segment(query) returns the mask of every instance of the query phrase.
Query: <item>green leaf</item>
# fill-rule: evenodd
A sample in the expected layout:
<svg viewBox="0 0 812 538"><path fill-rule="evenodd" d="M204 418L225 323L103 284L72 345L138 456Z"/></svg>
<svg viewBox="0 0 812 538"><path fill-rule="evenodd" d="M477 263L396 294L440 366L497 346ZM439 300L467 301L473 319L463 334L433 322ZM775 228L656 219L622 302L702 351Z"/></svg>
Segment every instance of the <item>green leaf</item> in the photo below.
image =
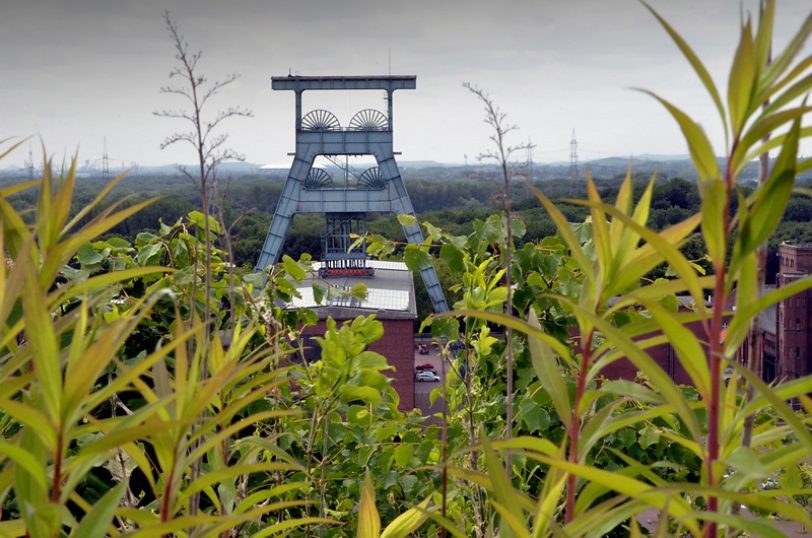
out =
<svg viewBox="0 0 812 538"><path fill-rule="evenodd" d="M417 224L417 220L415 215L411 214L398 214L397 217L398 222L404 227L412 227Z"/></svg>
<svg viewBox="0 0 812 538"><path fill-rule="evenodd" d="M450 243L445 243L440 250L440 258L445 261L451 271L460 275L465 270L464 259L464 254L461 249Z"/></svg>
<svg viewBox="0 0 812 538"><path fill-rule="evenodd" d="M710 375L704 351L699 341L692 331L686 327L680 316L679 312L675 314L670 313L656 301L644 299L639 300L646 307L668 338L678 357L681 365L688 374L702 396L707 399L710 394Z"/></svg>
<svg viewBox="0 0 812 538"><path fill-rule="evenodd" d="M700 184L700 193L702 197L701 207L702 225L702 231L709 257L714 266L719 267L724 261L726 255L725 216L725 201L727 197L725 184L722 180L707 180Z"/></svg>
<svg viewBox="0 0 812 538"><path fill-rule="evenodd" d="M592 178L588 175L587 182L587 188L588 198L591 203L590 208L593 241L599 262L600 276L603 282L612 280L612 275L608 272L612 266L613 256L613 244L611 243L610 234L605 212L601 210L600 205L602 201Z"/></svg>
<svg viewBox="0 0 812 538"><path fill-rule="evenodd" d="M94 265L100 263L104 258L101 254L96 251L89 243L79 248L76 257L80 264L84 266Z"/></svg>
<svg viewBox="0 0 812 538"><path fill-rule="evenodd" d="M569 364L573 363L572 362L570 351L568 347L563 344L556 338L515 317L496 312L491 312L468 310L458 310L436 315L437 318L452 316L457 317L471 317L488 321L502 325L516 330L545 342L552 347L557 354Z"/></svg>
<svg viewBox="0 0 812 538"><path fill-rule="evenodd" d="M37 384L42 394L48 416L53 424L59 423L61 393L62 383L59 358L59 349L51 315L46 306L42 292L39 286L39 279L33 266L33 262L28 255L31 249L23 248L23 255L14 262L24 266L25 278L22 298L26 327L26 334L33 350L33 363L39 383Z"/></svg>
<svg viewBox="0 0 812 538"><path fill-rule="evenodd" d="M160 260L152 260L163 250L163 244L157 242L147 245L138 252L136 259L141 266L149 265L151 260L155 263L160 263Z"/></svg>
<svg viewBox="0 0 812 538"><path fill-rule="evenodd" d="M354 284L350 290L349 295L359 300L365 300L367 295L368 288L363 282L359 282Z"/></svg>
<svg viewBox="0 0 812 538"><path fill-rule="evenodd" d="M321 304L324 298L327 293L327 286L322 282L314 280L312 284L314 300L316 304Z"/></svg>
<svg viewBox="0 0 812 538"><path fill-rule="evenodd" d="M375 503L375 489L369 471L366 472L361 492L361 497L358 510L358 526L356 538L380 538L380 518Z"/></svg>
<svg viewBox="0 0 812 538"><path fill-rule="evenodd" d="M659 441L660 437L660 433L655 429L649 426L646 426L639 432L638 441L639 444L644 450L653 445L656 445Z"/></svg>
<svg viewBox="0 0 812 538"><path fill-rule="evenodd" d="M743 125L747 115L751 108L751 97L757 70L751 24L749 19L741 30L741 36L728 79L728 103L731 119L731 126L734 136L738 134Z"/></svg>
<svg viewBox="0 0 812 538"><path fill-rule="evenodd" d="M683 525L695 535L699 535L699 529L692 519L684 518L689 514L690 506L681 498L640 481L617 473L581 464L573 463L559 459L533 454L532 458L583 478L588 481L597 483L621 494L640 500L653 507L658 508L676 518L682 518Z"/></svg>
<svg viewBox="0 0 812 538"><path fill-rule="evenodd" d="M188 213L187 217L190 221L198 226L201 231L204 229L206 221L203 213L196 210ZM212 215L208 215L209 231L214 234L218 234L221 232L219 224L216 218Z"/></svg>
<svg viewBox="0 0 812 538"><path fill-rule="evenodd" d="M701 126L695 122L687 115L669 102L654 93L647 90L640 90L659 101L671 114L680 127L688 145L690 155L701 181L705 181L719 178L720 174L716 158L711 145Z"/></svg>
<svg viewBox="0 0 812 538"><path fill-rule="evenodd" d="M383 399L380 391L368 386L362 386L342 385L339 390L342 396L345 401L351 401L360 400L375 405L379 404Z"/></svg>
<svg viewBox="0 0 812 538"><path fill-rule="evenodd" d="M42 464L37 461L35 457L23 448L6 442L0 441L0 454L5 456L17 465L19 471L23 471L34 480L38 486L45 490L46 486L47 480Z"/></svg>
<svg viewBox="0 0 812 538"><path fill-rule="evenodd" d="M765 478L769 475L769 471L762 463L752 448L745 446L739 446L726 458L725 462L732 467L739 473L743 474L748 479L753 480L757 480Z"/></svg>
<svg viewBox="0 0 812 538"><path fill-rule="evenodd" d="M408 510L393 520L384 530L379 538L406 538L417 530L429 518L429 510L427 510L429 499L427 498L415 507Z"/></svg>
<svg viewBox="0 0 812 538"><path fill-rule="evenodd" d="M812 14L809 14L803 21L799 30L791 39L784 50L775 56L770 63L761 80L761 87L768 90L773 84L786 70L792 63L797 54L802 50L804 45L812 30Z"/></svg>
<svg viewBox="0 0 812 538"><path fill-rule="evenodd" d="M594 295L595 280L593 266L592 262L586 257L580 241L576 236L570 224L561 212L539 189L532 185L527 185L530 189L540 201L556 225L559 233L571 251L571 255L577 263L580 269L584 272L586 281L592 294Z"/></svg>
<svg viewBox="0 0 812 538"><path fill-rule="evenodd" d="M530 534L524 524L524 519L518 498L522 494L514 489L497 456L487 437L483 436L482 441L483 452L495 499L490 501L497 510L506 526L502 526L503 536L505 531L511 531L520 538L530 538Z"/></svg>
<svg viewBox="0 0 812 538"><path fill-rule="evenodd" d="M672 28L668 22L664 19L650 6L645 2L643 2L644 6L651 12L667 32L689 62L710 95L718 111L723 124L727 127L727 121L724 109L720 95L709 73L699 58L679 34Z"/></svg>
<svg viewBox="0 0 812 538"><path fill-rule="evenodd" d="M780 222L792 191L796 173L796 164L801 122L800 117L795 120L788 134L778 157L774 163L768 181L755 193L756 198L748 217L743 223L741 236L742 246L742 255L746 255L756 249L773 233Z"/></svg>
<svg viewBox="0 0 812 538"><path fill-rule="evenodd" d="M412 458L414 453L414 448L412 444L406 443L402 443L395 449L393 457L396 463L401 469L405 469L408 465Z"/></svg>
<svg viewBox="0 0 812 538"><path fill-rule="evenodd" d="M607 340L622 353L641 371L650 379L654 389L660 391L668 402L674 407L695 439L699 439L701 435L697 418L683 394L670 377L649 355L638 347L634 341L607 321L584 309L567 298L559 297L559 301L565 303L577 314L594 324L597 329L604 334Z"/></svg>
<svg viewBox="0 0 812 538"><path fill-rule="evenodd" d="M303 280L307 275L306 271L302 268L300 264L287 255L284 255L282 259L284 269L287 274L296 281L299 282Z"/></svg>
<svg viewBox="0 0 812 538"><path fill-rule="evenodd" d="M102 498L95 502L91 511L84 516L74 534L76 537L89 538L104 538L107 534L107 530L111 524L117 507L125 492L126 484L123 482L107 491Z"/></svg>
<svg viewBox="0 0 812 538"><path fill-rule="evenodd" d="M528 341L533 367L543 388L547 391L562 422L567 426L571 420L572 409L565 378L565 370L559 366L557 359L552 347L547 342L532 335L528 335ZM541 332L541 327L534 308L531 307L528 316L528 324Z"/></svg>
<svg viewBox="0 0 812 538"><path fill-rule="evenodd" d="M431 259L428 253L424 251L418 245L410 244L406 246L404 253L404 260L407 266L410 271L417 272L431 265Z"/></svg>
<svg viewBox="0 0 812 538"><path fill-rule="evenodd" d="M775 0L769 0L760 3L759 18L755 41L755 55L756 65L759 72L763 72L768 65L772 47L775 6Z"/></svg>

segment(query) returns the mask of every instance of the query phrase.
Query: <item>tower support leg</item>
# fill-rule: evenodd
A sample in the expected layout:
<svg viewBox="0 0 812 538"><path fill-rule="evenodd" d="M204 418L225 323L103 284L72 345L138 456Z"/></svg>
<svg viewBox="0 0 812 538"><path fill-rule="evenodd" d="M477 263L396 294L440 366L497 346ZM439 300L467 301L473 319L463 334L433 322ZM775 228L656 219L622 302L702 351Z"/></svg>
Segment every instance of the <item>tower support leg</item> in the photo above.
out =
<svg viewBox="0 0 812 538"><path fill-rule="evenodd" d="M393 185L397 197L393 202L393 207L397 213L416 216L395 160L392 155L375 155L383 177ZM434 310L437 313L445 312L449 310L434 264L430 263L419 271L426 288ZM418 223L410 226L402 226L408 243L421 245L424 241L424 237Z"/></svg>
<svg viewBox="0 0 812 538"><path fill-rule="evenodd" d="M257 263L257 270L261 271L278 261L285 239L299 200L302 187L312 166L312 158L302 158L296 156L277 204L276 210Z"/></svg>

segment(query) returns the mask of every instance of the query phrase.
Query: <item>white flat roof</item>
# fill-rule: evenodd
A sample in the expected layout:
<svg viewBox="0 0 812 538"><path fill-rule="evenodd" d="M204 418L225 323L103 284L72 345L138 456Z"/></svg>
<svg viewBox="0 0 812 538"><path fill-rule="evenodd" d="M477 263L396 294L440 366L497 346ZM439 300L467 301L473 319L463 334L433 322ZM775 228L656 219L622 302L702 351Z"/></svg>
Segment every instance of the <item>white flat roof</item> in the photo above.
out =
<svg viewBox="0 0 812 538"><path fill-rule="evenodd" d="M377 313L381 317L413 319L417 317L413 275L404 262L392 261L367 260L367 266L375 269L372 277L348 276L334 276L325 278L311 277L294 284L301 297L293 297L287 308L309 308L319 312L320 316L349 317L365 313ZM316 303L313 292L314 279L328 286L348 291L358 284L366 286L366 296L363 300L349 296L325 296L320 304ZM315 273L323 266L319 261L311 263Z"/></svg>

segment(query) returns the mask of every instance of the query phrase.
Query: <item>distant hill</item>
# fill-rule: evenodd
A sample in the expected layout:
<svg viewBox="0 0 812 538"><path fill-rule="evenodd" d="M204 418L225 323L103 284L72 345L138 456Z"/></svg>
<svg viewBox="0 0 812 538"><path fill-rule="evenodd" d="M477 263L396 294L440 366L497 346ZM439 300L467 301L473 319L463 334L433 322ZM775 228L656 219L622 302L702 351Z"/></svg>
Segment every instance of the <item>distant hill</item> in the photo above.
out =
<svg viewBox="0 0 812 538"><path fill-rule="evenodd" d="M691 180L697 177L688 155L642 154L631 157L613 156L579 163L579 177L583 178L587 169L595 179L612 179L625 176L630 163L635 174L645 176L654 174L663 179L676 177ZM468 178L483 178L494 177L499 173L496 164L476 162L465 165L458 163L446 163L430 160L411 160L398 162L405 179L431 181L444 181ZM248 176L284 179L288 165L283 163L272 165L241 162L228 162L220 164L219 173L220 178ZM570 179L570 162L550 162L536 162L533 166L533 176L535 180L556 179ZM130 177L157 177L180 176L177 164L151 166L135 165L127 170ZM17 167L0 168L0 179L18 181L28 177L27 170ZM746 167L741 177L744 182L756 181L757 175L757 163L751 162ZM95 166L79 168L80 177L101 177L101 169ZM804 183L812 183L812 170L800 175L799 180ZM111 175L123 172L123 168L111 169ZM366 164L357 169L361 171L372 164ZM723 160L719 159L720 168L724 166ZM521 169L526 163L516 163ZM194 165L186 165L190 170L194 170Z"/></svg>

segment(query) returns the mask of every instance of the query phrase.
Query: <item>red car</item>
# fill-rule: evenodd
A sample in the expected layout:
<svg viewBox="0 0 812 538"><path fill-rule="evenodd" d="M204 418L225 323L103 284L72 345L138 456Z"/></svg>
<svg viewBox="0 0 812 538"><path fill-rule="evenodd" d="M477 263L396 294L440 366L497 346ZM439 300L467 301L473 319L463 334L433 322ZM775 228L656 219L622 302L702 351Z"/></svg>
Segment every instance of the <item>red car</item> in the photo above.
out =
<svg viewBox="0 0 812 538"><path fill-rule="evenodd" d="M418 371L422 371L427 370L434 371L435 369L434 365L430 363L426 363L419 365L415 366L415 370Z"/></svg>

